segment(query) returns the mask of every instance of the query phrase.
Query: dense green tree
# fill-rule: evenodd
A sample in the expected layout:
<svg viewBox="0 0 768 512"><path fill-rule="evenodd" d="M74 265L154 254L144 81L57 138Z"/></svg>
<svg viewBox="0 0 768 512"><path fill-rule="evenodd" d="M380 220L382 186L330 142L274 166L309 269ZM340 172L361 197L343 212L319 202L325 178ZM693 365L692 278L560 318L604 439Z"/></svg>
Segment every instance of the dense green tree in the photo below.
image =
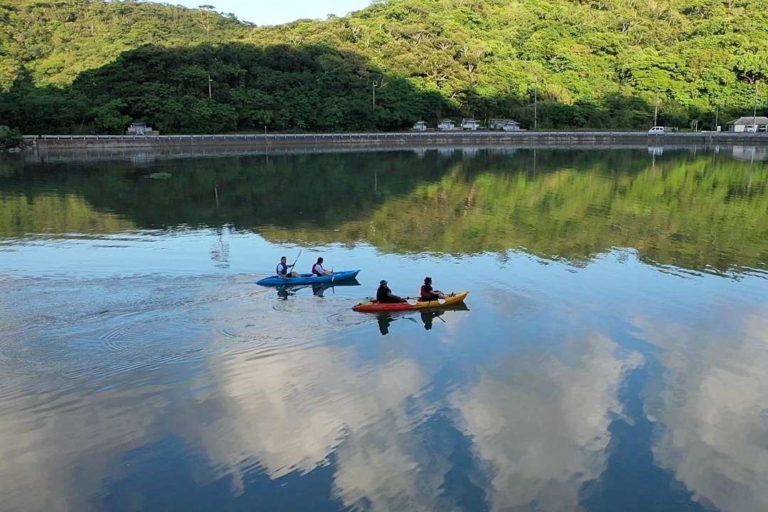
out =
<svg viewBox="0 0 768 512"><path fill-rule="evenodd" d="M16 129L12 129L7 126L0 125L0 150L3 150L20 147L23 143L23 135Z"/></svg>
<svg viewBox="0 0 768 512"><path fill-rule="evenodd" d="M117 99L98 106L92 109L91 113L94 119L94 126L99 132L107 134L118 134L122 133L126 125L131 122L131 118L127 115L121 114L121 109L125 109L126 105L124 101Z"/></svg>
<svg viewBox="0 0 768 512"><path fill-rule="evenodd" d="M657 106L660 122L685 128L691 124L712 129L716 115L723 121L768 105L768 11L761 0L460 0L380 0L352 15L320 21L303 20L279 27L256 27L205 8L193 9L133 1L71 0L0 0L0 105L2 120L27 131L118 132L118 119L146 119L164 131L178 133L239 130L387 130L403 128L420 117L432 122L442 116L513 117L532 126L534 95L540 100L539 128L647 128Z"/></svg>

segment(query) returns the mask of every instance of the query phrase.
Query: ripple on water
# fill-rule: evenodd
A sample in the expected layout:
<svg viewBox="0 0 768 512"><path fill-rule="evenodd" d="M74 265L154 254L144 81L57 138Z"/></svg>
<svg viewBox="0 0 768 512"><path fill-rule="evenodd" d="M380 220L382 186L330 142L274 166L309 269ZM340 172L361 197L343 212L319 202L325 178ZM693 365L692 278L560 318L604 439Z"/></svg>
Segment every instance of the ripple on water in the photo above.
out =
<svg viewBox="0 0 768 512"><path fill-rule="evenodd" d="M274 290L258 288L247 278L166 278L154 276L141 278L78 280L56 279L41 280L34 286L22 286L12 280L0 282L0 291L4 291L0 304L8 313L0 323L3 335L0 341L0 367L6 375L14 376L4 389L9 392L8 386L65 387L84 381L94 382L143 368L158 368L173 364L199 364L209 354L225 352L245 353L250 357L260 358L303 350L327 342L338 329L363 322L350 314L351 306L319 300L310 293L292 296L287 300L279 300ZM350 312L339 313L339 307ZM35 375L49 378L34 379Z"/></svg>
<svg viewBox="0 0 768 512"><path fill-rule="evenodd" d="M358 313L352 310L352 306L350 306L343 311L330 314L326 317L327 322L339 328L355 327L368 324L376 319L376 315Z"/></svg>

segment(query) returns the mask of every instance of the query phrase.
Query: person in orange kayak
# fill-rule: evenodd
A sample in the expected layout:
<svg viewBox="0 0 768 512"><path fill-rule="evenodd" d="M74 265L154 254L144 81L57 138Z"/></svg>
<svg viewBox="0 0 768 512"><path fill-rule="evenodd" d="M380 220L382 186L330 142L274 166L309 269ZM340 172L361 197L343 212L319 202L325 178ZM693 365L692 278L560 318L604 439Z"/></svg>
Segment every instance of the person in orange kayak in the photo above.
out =
<svg viewBox="0 0 768 512"><path fill-rule="evenodd" d="M381 279L379 289L378 287L376 298L379 303L402 303L407 302L407 300L393 294L387 285L387 281Z"/></svg>
<svg viewBox="0 0 768 512"><path fill-rule="evenodd" d="M325 270L323 266L324 259L320 256L315 263L312 268L312 274L316 276L321 276L332 275L333 272Z"/></svg>
<svg viewBox="0 0 768 512"><path fill-rule="evenodd" d="M425 277L424 283L421 287L420 292L420 301L424 302L428 301L432 301L440 299L445 299L449 296L438 290L434 290L432 286L432 277Z"/></svg>

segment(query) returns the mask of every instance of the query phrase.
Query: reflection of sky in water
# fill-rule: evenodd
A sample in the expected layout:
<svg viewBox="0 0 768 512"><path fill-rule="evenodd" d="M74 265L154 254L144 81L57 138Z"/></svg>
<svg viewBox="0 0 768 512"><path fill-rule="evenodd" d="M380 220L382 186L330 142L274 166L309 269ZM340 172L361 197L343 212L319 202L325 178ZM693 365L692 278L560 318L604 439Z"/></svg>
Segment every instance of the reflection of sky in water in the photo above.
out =
<svg viewBox="0 0 768 512"><path fill-rule="evenodd" d="M119 266L90 269L87 273L103 276L78 287L60 278L36 283L8 280L6 297L26 298L25 305L6 303L2 326L19 345L5 344L5 368L20 363L40 372L35 380L20 372L5 379L1 434L6 438L2 479L10 504L29 509L56 507L86 509L99 494L143 493L135 472L164 460L138 458L135 469L120 462L137 450L177 437L182 443L149 451L196 454L192 476L198 487L226 479L231 497L246 496L256 474L277 482L292 475L308 476L330 467L331 503L383 511L398 507L426 510L461 507L461 498L476 486L491 510L564 510L577 506L581 487L605 473L611 437L609 424L624 413L618 392L627 372L644 364L646 357L659 357L670 375L647 384L653 419L667 427L654 449L659 463L677 472L682 483L725 509L748 510L766 502L757 485L765 461L753 445L764 431L765 413L758 408L766 330L759 314L744 316L742 304L765 298L762 280L752 277L739 282L711 276L685 278L661 273L623 254L609 255L576 272L561 264L543 265L525 254L512 254L500 268L491 255L464 259L462 268L476 269L471 273L459 272L458 260L383 256L366 247L324 249L332 261L380 271L361 280L363 287L340 288L332 301L298 294L284 303L243 276L231 277L275 250L254 236L224 236L231 257L228 272L203 264L216 234L190 233L181 236L125 239L134 257ZM380 337L374 321L345 311L382 274L400 288L419 281L426 266L445 289L471 288L470 311L450 313L429 332L407 318L397 318L388 337ZM103 241L84 241L23 245L2 263L10 268L22 264L29 274L69 275L100 261ZM44 369L45 348L56 346L54 367ZM141 278L154 268L176 277ZM26 355L20 345L25 340L41 352ZM431 436L452 436L466 441L440 443ZM47 316L33 308L43 302L52 307ZM60 325L69 315L80 315L68 325ZM748 491L729 498L734 487ZM662 356L642 342L664 349ZM53 249L66 256L50 260ZM35 262L52 261L43 271Z"/></svg>
<svg viewBox="0 0 768 512"><path fill-rule="evenodd" d="M648 414L667 428L654 447L654 453L660 465L676 471L679 479L694 492L700 493L720 509L734 511L768 510L768 491L765 486L768 476L768 389L766 374L768 364L768 324L764 302L757 307L726 311L706 311L698 317L694 327L690 327L690 318L680 318L675 322L659 323L645 317L638 317L635 322L643 337L664 351L660 358L668 373L649 401Z"/></svg>
<svg viewBox="0 0 768 512"><path fill-rule="evenodd" d="M303 496L322 491L316 509L358 508L373 510L412 509L573 510L581 500L597 511L601 500L585 497L585 492L611 495L610 474L633 469L609 464L613 422L629 420L620 392L629 374L653 359L663 363L663 375L649 366L642 391L651 420L664 430L646 449L685 487L726 510L754 510L767 502L759 484L765 471L765 414L760 405L766 346L764 317L747 304L768 304L763 280L754 276L735 281L713 276L683 277L658 272L625 253L610 254L579 270L512 252L500 268L493 255L458 260L377 255L371 248L324 248L328 261L365 268L360 287L339 288L321 300L307 290L280 302L273 291L255 287L245 273L250 261L279 253L254 236L223 236L232 256L226 272L208 263L184 266L179 253L198 263L218 237L210 232L127 242L136 256L116 267L91 269L98 279L6 278L2 327L13 341L3 344L3 370L15 368L3 381L0 434L9 441L2 443L0 482L11 506L32 510L112 507L119 500L159 506L163 502L142 501L157 482L168 481L165 493L182 501L190 484L203 504L213 499L286 506L288 497L273 486L296 485ZM397 290L419 281L426 267L444 289L472 288L468 312L448 312L427 332L418 316L396 318L384 338L374 318L354 314L347 309L384 274ZM18 246L18 260L3 259L10 269L22 262L28 274L75 275L102 241L67 241L46 271L34 265L53 249L45 244ZM158 468L165 464L178 469L173 479ZM150 266L170 275L150 277ZM301 259L310 262L315 255L306 250Z"/></svg>
<svg viewBox="0 0 768 512"><path fill-rule="evenodd" d="M748 511L768 509L768 413L765 369L768 364L768 286L761 275L718 276L647 264L632 250L612 250L578 265L540 259L521 251L460 256L386 254L367 244L305 246L298 265L305 272L321 253L328 268L361 268L360 286L333 288L318 298L307 288L281 301L274 290L255 286L253 281L271 272L280 255L295 259L299 246L278 247L257 234L192 228L174 231L137 231L107 236L5 239L0 244L0 487L4 510L147 510L172 509L367 510L621 511L704 510ZM373 294L379 279L387 278L396 294L415 295L425 274L443 291L469 289L468 311L447 311L426 329L419 314L395 315L382 337L376 317L356 314L350 308L360 297Z"/></svg>
<svg viewBox="0 0 768 512"><path fill-rule="evenodd" d="M605 468L606 449L610 440L607 428L612 414L620 413L617 391L625 371L641 362L636 355L623 362L615 358L615 346L606 338L594 335L592 338L567 340L561 349L566 352L565 359L555 358L542 359L540 353L530 350L510 356L496 368L481 375L476 383L455 393L450 399L460 416L458 422L473 440L478 457L491 464L493 474L488 494L492 510L518 510L535 502L535 510L568 510L577 504L579 487L586 481L597 478Z"/></svg>

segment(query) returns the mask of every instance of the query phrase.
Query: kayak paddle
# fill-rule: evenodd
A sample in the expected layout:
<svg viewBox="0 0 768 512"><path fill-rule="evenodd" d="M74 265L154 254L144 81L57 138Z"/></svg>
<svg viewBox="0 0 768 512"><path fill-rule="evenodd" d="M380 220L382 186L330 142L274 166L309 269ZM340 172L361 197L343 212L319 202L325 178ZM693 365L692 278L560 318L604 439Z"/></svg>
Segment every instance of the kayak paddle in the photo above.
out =
<svg viewBox="0 0 768 512"><path fill-rule="evenodd" d="M302 253L302 249L300 249L299 254L298 254L296 259L294 263L291 267L291 268L295 268L296 265Z"/></svg>

